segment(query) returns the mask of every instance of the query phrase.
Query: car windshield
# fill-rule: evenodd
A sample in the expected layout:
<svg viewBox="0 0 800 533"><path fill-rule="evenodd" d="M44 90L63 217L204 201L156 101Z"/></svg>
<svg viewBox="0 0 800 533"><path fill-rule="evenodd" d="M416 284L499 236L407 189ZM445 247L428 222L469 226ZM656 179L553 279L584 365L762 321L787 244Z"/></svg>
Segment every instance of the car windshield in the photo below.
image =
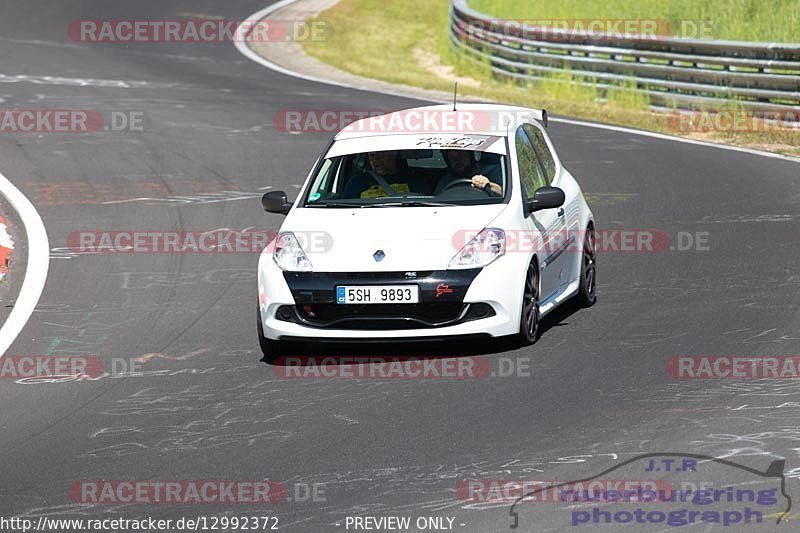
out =
<svg viewBox="0 0 800 533"><path fill-rule="evenodd" d="M508 181L504 155L488 152L459 149L404 149L366 152L336 156L324 159L312 181L304 201L304 207L384 207L467 205L501 203L507 198Z"/></svg>

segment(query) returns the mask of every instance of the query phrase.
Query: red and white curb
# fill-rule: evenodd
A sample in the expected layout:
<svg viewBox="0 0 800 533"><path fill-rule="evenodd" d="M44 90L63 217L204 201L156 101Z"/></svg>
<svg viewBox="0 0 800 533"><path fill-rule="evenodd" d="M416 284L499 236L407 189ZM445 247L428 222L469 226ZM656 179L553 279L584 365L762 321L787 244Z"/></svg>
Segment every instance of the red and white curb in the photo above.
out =
<svg viewBox="0 0 800 533"><path fill-rule="evenodd" d="M0 217L0 279L1 281L8 271L9 256L14 248L13 241L7 231L7 224L1 215Z"/></svg>
<svg viewBox="0 0 800 533"><path fill-rule="evenodd" d="M29 199L0 172L0 193L15 211L22 223L27 240L27 258L25 276L15 302L11 311L0 329L0 358L4 354L20 333L35 309L44 288L49 268L49 256L50 252L49 243L45 227L39 214Z"/></svg>

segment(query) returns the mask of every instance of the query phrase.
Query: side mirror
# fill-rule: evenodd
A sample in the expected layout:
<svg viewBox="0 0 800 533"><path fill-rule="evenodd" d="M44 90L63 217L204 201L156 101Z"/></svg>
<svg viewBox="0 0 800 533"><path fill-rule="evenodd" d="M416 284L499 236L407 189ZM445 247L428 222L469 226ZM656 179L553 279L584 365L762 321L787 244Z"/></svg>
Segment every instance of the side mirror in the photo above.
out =
<svg viewBox="0 0 800 533"><path fill-rule="evenodd" d="M292 204L288 202L286 194L284 191L271 191L264 194L261 200L264 210L271 213L284 214L288 214L292 206Z"/></svg>
<svg viewBox="0 0 800 533"><path fill-rule="evenodd" d="M556 187L546 186L540 188L535 191L533 199L528 202L527 206L530 213L545 209L550 209L560 207L565 203L565 194L562 189Z"/></svg>

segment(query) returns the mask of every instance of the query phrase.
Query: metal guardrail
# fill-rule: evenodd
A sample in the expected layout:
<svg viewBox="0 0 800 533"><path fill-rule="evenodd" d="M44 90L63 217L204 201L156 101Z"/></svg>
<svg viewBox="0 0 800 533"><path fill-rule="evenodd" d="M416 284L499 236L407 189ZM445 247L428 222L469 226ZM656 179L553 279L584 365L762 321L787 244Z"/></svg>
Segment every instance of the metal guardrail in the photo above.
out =
<svg viewBox="0 0 800 533"><path fill-rule="evenodd" d="M451 0L450 38L453 45L471 59L487 64L495 75L522 81L546 77L566 70L586 80L584 84L611 90L634 86L648 94L652 105L713 111L733 101L754 115L800 122L800 44L758 43L656 37L641 35L612 35L529 26L517 22L493 19L468 7L467 0Z"/></svg>

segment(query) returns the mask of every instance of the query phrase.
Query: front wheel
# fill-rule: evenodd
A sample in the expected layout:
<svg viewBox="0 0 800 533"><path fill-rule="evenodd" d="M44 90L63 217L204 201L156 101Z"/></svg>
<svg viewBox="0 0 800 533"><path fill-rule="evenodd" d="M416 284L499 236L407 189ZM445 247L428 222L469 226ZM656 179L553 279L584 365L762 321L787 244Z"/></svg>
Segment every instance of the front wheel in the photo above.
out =
<svg viewBox="0 0 800 533"><path fill-rule="evenodd" d="M518 336L520 342L524 347L535 343L538 338L539 330L539 276L538 265L533 261L528 267L526 274L523 297L520 321L520 328Z"/></svg>
<svg viewBox="0 0 800 533"><path fill-rule="evenodd" d="M280 341L269 339L264 336L262 320L260 313L260 309L257 308L258 336L259 344L263 355L266 360L275 360L281 353L281 348L282 344Z"/></svg>
<svg viewBox="0 0 800 533"><path fill-rule="evenodd" d="M588 307L592 305L596 302L596 260L595 237L594 228L590 226L587 230L585 235L582 256L582 260L579 286L579 290L576 296L576 300L578 304L584 307Z"/></svg>

